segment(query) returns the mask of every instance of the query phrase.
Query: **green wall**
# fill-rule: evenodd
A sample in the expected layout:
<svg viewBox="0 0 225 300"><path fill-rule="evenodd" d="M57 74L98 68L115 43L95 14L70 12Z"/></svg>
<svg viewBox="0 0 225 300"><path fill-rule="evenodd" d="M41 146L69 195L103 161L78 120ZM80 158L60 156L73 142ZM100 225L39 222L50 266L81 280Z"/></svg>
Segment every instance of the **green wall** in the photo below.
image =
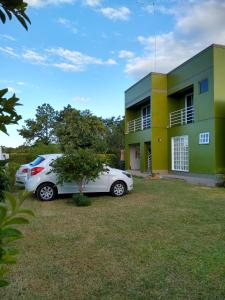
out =
<svg viewBox="0 0 225 300"><path fill-rule="evenodd" d="M146 163L147 151L145 144L146 143L151 141L151 129L146 129L144 130L132 133L126 134L125 137L125 165L126 169L129 169L130 167L130 151L129 146L133 144L140 144L140 158L141 156L140 163L140 168L142 172L145 172L147 167Z"/></svg>
<svg viewBox="0 0 225 300"><path fill-rule="evenodd" d="M214 108L215 118L215 137L216 159L216 173L225 173L225 47L215 46L214 49L214 100L215 104Z"/></svg>
<svg viewBox="0 0 225 300"><path fill-rule="evenodd" d="M152 128L134 133L126 134L126 167L129 167L129 145L137 143L140 144L141 154L141 171L146 171L147 148L146 143L151 141L152 155L152 172L167 170L171 170L171 138L177 136L188 135L189 139L189 173L217 174L225 172L225 47L216 45L209 47L167 74L152 73L148 75L134 85L125 92L126 118L126 122L132 120L141 116L140 106L136 106L149 95L151 99ZM169 113L185 107L185 94L193 90L194 98L195 122L193 123L169 128ZM206 145L199 145L199 134L203 132L210 132L210 143ZM208 78L209 88L207 92L199 94L199 81Z"/></svg>
<svg viewBox="0 0 225 300"><path fill-rule="evenodd" d="M189 139L189 172L198 173L216 174L215 147L215 141L214 106L213 99L214 95L213 88L213 48L210 47L205 50L180 66L168 74L168 91L169 95L168 104L168 111L173 112L175 107L179 109L184 107L184 95L189 88L193 88L194 100L195 122L190 124L180 126L176 126L168 129L168 158L169 170L171 170L171 138L177 136L188 135ZM199 145L199 134L202 132L210 132L210 143L207 145ZM199 94L199 81L208 78L209 88L208 92Z"/></svg>

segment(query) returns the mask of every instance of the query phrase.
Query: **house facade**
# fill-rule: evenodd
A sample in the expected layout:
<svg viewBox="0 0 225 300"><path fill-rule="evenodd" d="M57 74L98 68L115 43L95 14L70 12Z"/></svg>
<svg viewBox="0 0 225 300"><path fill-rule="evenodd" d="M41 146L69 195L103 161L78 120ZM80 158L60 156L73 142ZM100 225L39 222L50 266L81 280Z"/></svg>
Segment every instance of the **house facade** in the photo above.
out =
<svg viewBox="0 0 225 300"><path fill-rule="evenodd" d="M172 172L183 174L205 176L222 176L225 172L225 47L220 45L212 45L167 74L155 73L150 73L125 91L125 111L126 133L125 137L126 153L126 168L143 172L156 173L163 173Z"/></svg>

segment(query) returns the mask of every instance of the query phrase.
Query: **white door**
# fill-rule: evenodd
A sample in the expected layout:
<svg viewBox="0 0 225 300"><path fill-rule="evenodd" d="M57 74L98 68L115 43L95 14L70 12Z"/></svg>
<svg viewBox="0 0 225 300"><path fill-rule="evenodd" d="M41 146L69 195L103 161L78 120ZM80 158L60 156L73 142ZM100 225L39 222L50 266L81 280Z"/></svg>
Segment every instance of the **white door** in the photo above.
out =
<svg viewBox="0 0 225 300"><path fill-rule="evenodd" d="M139 170L140 168L140 145L130 145L130 166L132 170Z"/></svg>
<svg viewBox="0 0 225 300"><path fill-rule="evenodd" d="M188 136L179 136L177 137L173 137L171 142L172 146L172 170L177 171L189 172L189 151Z"/></svg>

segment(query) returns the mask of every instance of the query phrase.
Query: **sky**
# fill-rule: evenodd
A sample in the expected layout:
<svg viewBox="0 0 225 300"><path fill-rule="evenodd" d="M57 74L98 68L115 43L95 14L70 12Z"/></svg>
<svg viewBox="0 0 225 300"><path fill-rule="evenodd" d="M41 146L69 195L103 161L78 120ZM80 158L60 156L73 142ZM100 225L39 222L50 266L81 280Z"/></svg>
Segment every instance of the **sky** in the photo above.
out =
<svg viewBox="0 0 225 300"><path fill-rule="evenodd" d="M23 119L18 125L11 125L7 127L9 136L0 132L0 145L17 147L25 142L22 137L18 135L17 129L21 128L24 120L34 118L37 106L48 102L58 111L69 104L80 110L89 109L93 114L103 117L120 116L124 115L124 91L138 80L152 71L161 72L168 72L183 62L213 43L225 44L225 0L74 0L27 0L28 6L27 13L32 23L27 32L16 19L0 25L0 89L8 87L8 97L15 93L20 99L21 106L17 108L17 112L22 115Z"/></svg>

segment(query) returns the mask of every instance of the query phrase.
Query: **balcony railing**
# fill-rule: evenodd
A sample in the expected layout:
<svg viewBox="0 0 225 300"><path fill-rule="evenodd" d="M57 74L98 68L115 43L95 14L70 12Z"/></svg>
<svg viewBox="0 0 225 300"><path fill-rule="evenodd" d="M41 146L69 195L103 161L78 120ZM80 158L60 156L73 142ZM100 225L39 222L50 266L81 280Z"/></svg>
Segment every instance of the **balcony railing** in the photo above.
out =
<svg viewBox="0 0 225 300"><path fill-rule="evenodd" d="M183 125L191 123L195 122L194 121L194 108L193 106L189 106L189 107L178 110L170 113L169 117L170 123L170 127Z"/></svg>
<svg viewBox="0 0 225 300"><path fill-rule="evenodd" d="M150 115L146 115L148 116L138 118L128 122L127 125L127 133L129 133L143 130L151 127L151 117Z"/></svg>

